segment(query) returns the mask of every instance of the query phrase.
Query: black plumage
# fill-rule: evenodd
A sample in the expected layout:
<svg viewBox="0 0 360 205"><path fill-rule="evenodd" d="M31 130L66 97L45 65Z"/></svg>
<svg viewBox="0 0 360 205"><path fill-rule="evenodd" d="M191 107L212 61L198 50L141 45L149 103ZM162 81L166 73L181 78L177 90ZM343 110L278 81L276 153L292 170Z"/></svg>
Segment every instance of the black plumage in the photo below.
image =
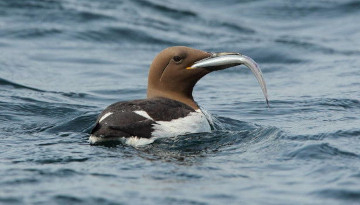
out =
<svg viewBox="0 0 360 205"><path fill-rule="evenodd" d="M136 136L140 138L152 138L151 133L154 131L152 126L158 122L156 121L169 121L187 116L192 112L196 112L193 108L185 104L178 101L165 98L151 98L151 99L120 102L115 103L107 107L99 116L95 126L91 132L91 134L105 138L122 137L128 138L126 137ZM136 113L133 111L145 111L152 119L147 118ZM113 113L107 117L100 122L99 122L102 117L108 113Z"/></svg>

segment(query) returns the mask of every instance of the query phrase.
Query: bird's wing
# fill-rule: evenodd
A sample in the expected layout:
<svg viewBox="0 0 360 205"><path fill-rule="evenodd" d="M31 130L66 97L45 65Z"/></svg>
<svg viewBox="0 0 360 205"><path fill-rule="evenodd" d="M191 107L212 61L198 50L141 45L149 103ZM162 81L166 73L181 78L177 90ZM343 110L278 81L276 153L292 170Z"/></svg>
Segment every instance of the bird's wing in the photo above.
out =
<svg viewBox="0 0 360 205"><path fill-rule="evenodd" d="M144 117L132 111L121 111L119 112L104 112L100 115L98 120L96 124L91 133L97 136L108 137L130 137L135 136L141 138L151 138L151 132L153 131L152 126L156 122L152 120Z"/></svg>
<svg viewBox="0 0 360 205"><path fill-rule="evenodd" d="M153 126L158 121L170 121L173 119L184 117L194 110L190 107L180 102L173 100L162 98L153 98L155 99L138 100L114 103L105 109L99 116L96 124L91 133L96 136L111 137L127 137L136 136L140 138L151 138L151 133L154 131Z"/></svg>

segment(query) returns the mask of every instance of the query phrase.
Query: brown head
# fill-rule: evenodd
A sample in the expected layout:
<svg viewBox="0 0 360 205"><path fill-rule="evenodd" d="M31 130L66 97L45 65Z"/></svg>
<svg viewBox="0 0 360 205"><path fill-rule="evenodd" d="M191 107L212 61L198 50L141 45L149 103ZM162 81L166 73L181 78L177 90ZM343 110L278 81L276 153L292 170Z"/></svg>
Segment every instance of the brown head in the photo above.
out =
<svg viewBox="0 0 360 205"><path fill-rule="evenodd" d="M212 54L199 50L181 46L177 47L171 47L162 51L156 56L151 65L148 77L148 85L147 96L148 98L157 97L163 97L173 99L184 103L198 110L198 107L194 101L192 95L193 89L198 80L211 71L204 69L185 69L192 65L197 61L208 57Z"/></svg>
<svg viewBox="0 0 360 205"><path fill-rule="evenodd" d="M150 67L148 78L148 83L147 98L164 97L182 102L190 106L195 109L199 108L195 101L193 99L192 93L195 85L201 78L212 71L219 70L245 63L243 62L235 62L228 59L219 59L219 57L239 55L243 55L236 53L211 53L183 46L172 47L167 48L160 52L154 59Z"/></svg>

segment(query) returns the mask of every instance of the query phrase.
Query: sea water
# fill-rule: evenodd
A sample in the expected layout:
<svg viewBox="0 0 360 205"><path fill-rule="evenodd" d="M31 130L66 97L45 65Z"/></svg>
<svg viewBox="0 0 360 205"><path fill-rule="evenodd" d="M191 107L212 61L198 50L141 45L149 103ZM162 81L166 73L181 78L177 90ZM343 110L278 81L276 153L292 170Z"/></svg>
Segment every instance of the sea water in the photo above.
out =
<svg viewBox="0 0 360 205"><path fill-rule="evenodd" d="M137 1L65 0L0 0L0 204L360 204L360 67L360 2L355 0L298 1L278 0L238 1L234 0L216 1L141 0ZM88 141L89 133L99 113L113 102L146 98L148 68L156 54L168 46L183 45L211 52L238 52L251 57L261 66L268 88L270 108L266 105L257 81L247 68L240 66L212 73L200 80L194 91L194 99L214 117L217 130L207 134L202 133L157 140L153 144L138 148L116 144L108 146L90 146Z"/></svg>

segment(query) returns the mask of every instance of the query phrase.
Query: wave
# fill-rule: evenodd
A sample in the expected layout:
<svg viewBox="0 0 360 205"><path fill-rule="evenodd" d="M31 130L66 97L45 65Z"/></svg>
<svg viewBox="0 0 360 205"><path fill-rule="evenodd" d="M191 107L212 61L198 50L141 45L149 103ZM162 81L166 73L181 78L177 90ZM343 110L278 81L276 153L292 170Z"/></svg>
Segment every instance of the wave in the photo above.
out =
<svg viewBox="0 0 360 205"><path fill-rule="evenodd" d="M1 85L4 86L10 86L16 89L27 89L40 92L45 92L45 91L40 89L34 88L20 84L14 82L1 78L0 79L0 87Z"/></svg>
<svg viewBox="0 0 360 205"><path fill-rule="evenodd" d="M355 108L360 108L360 101L356 99L338 98L323 98L318 101L318 102L314 103L320 106L331 107L338 107L346 109Z"/></svg>
<svg viewBox="0 0 360 205"><path fill-rule="evenodd" d="M332 48L325 46L318 44L320 43L315 43L308 41L304 39L300 40L296 38L287 36L280 36L279 38L275 39L275 43L283 44L284 45L293 47L300 48L311 51L312 52L317 52L325 54L340 54L348 56L351 55L359 55L360 51L356 50L341 50L336 48ZM288 50L286 49L281 49L284 50Z"/></svg>
<svg viewBox="0 0 360 205"><path fill-rule="evenodd" d="M80 40L113 43L114 42L122 44L132 44L136 43L137 44L141 43L146 44L152 44L163 45L174 44L174 42L161 37L161 36L153 34L138 27L114 27L110 26L99 30L89 30L77 32L71 35L76 38Z"/></svg>
<svg viewBox="0 0 360 205"><path fill-rule="evenodd" d="M23 9L27 10L40 9L61 9L63 8L61 2L61 1L41 0L31 0L27 1L17 0L13 0L11 1L1 1L1 8L8 9Z"/></svg>
<svg viewBox="0 0 360 205"><path fill-rule="evenodd" d="M283 135L282 131L275 127L264 127L250 123L229 118L223 117L214 117L215 129L212 133L197 133L184 135L168 138L163 138L157 139L154 143L141 147L136 148L147 153L152 154L156 156L169 157L184 155L185 156L191 156L203 153L217 151L222 147L225 147L233 145L243 145L249 143L254 144L262 141L266 139L276 140ZM101 145L113 147L122 144L119 142L112 142L108 143L100 144Z"/></svg>
<svg viewBox="0 0 360 205"><path fill-rule="evenodd" d="M317 98L305 99L307 98L302 96L303 100L270 100L270 106L274 109L272 110L278 114L287 114L291 113L295 111L303 111L301 112L309 111L307 112L314 111L330 111L328 110L337 111L341 111L355 109L355 110L360 109L360 101L356 99L346 98ZM288 108L292 108L291 110Z"/></svg>
<svg viewBox="0 0 360 205"><path fill-rule="evenodd" d="M185 163L192 162L193 157L197 158L207 154L228 150L233 148L237 150L240 148L245 152L248 146L254 147L258 146L258 144L268 140L271 142L281 137L284 134L278 128L272 127L263 127L245 122L219 116L215 122L217 128L218 129L210 133L198 133L178 136L170 138L164 138L156 140L155 142L146 146L137 148L138 150L143 151L139 155L145 158L172 160L180 162L185 160Z"/></svg>
<svg viewBox="0 0 360 205"><path fill-rule="evenodd" d="M261 7L261 10L266 10L266 16L278 19L286 17L288 19L311 18L317 17L318 18L331 18L348 15L354 12L358 12L360 7L360 3L355 0L350 1L337 1L327 2L329 1L323 2L319 1L315 2L302 2L304 1L293 2L290 4L279 2L274 3L270 5L266 2L258 2L258 7Z"/></svg>
<svg viewBox="0 0 360 205"><path fill-rule="evenodd" d="M158 3L154 1L137 1L130 3L123 7L117 5L122 5L122 2L108 2L109 6L103 9L95 3L87 6L79 3L69 2L37 1L15 1L12 3L7 3L3 6L0 6L0 10L15 10L19 17L16 21L30 20L34 23L13 27L0 31L0 36L8 38L23 39L31 39L52 37L61 38L68 40L79 40L101 42L137 44L178 45L193 45L203 41L204 37L210 38L211 37L221 40L223 36L233 33L251 35L256 31L233 20L223 21L216 18L209 18L198 14L190 8L182 8L175 5ZM7 12L5 16L12 16L12 12ZM142 18L137 17L141 13L146 15ZM216 28L217 33L214 33L212 28ZM154 13L158 14L160 17L152 15ZM190 17L192 23L187 23ZM39 11L43 15L36 15ZM169 30L173 30L171 34L169 36ZM92 22L96 21L96 27Z"/></svg>
<svg viewBox="0 0 360 205"><path fill-rule="evenodd" d="M54 94L58 95L58 94L72 99L79 98L79 99L84 98L90 98L90 94L85 93L65 92L54 91L44 90L28 86L24 85L2 78L0 78L0 86L4 86L10 87L16 89L24 89L33 91L41 93ZM40 103L44 101L36 101L38 100L31 98L15 96L11 96L16 99L23 100L30 102L38 102Z"/></svg>
<svg viewBox="0 0 360 205"><path fill-rule="evenodd" d="M73 22L85 22L97 20L115 20L116 18L101 12L101 9L92 9L92 7L72 2L41 0L30 0L26 1L18 0L13 0L11 1L2 1L0 4L0 9L2 9L5 16L10 15L14 12L22 14L34 20L45 22L63 20L70 20ZM43 15L35 15L32 13L38 13L39 11ZM49 18L43 18L45 14Z"/></svg>
<svg viewBox="0 0 360 205"><path fill-rule="evenodd" d="M0 37L14 38L19 39L27 39L42 38L50 36L55 36L55 35L63 33L63 31L59 29L55 28L41 28L35 27L37 28L22 28L14 30L10 30L4 31L4 30L0 33Z"/></svg>
<svg viewBox="0 0 360 205"><path fill-rule="evenodd" d="M325 189L318 191L317 191L312 194L318 195L325 198L339 199L344 200L349 202L351 201L358 202L360 199L360 192L357 188L357 190L353 190L344 188L340 189L332 188L327 188L329 189Z"/></svg>
<svg viewBox="0 0 360 205"><path fill-rule="evenodd" d="M178 7L177 8L173 7L170 7L169 5L162 3L160 4L153 1L145 0L141 0L139 1L135 1L133 2L139 5L137 6L143 7L147 7L152 9L156 13L163 13L170 16L178 18L189 17L195 17L198 15L194 12L189 10L183 10Z"/></svg>
<svg viewBox="0 0 360 205"><path fill-rule="evenodd" d="M57 124L46 130L46 132L54 134L64 132L88 133L90 133L91 130L95 123L98 113L92 112L85 112L75 117L70 119L63 122L58 122Z"/></svg>
<svg viewBox="0 0 360 205"><path fill-rule="evenodd" d="M285 155L292 159L296 158L297 159L307 160L314 159L327 159L335 157L344 158L359 158L360 156L354 153L341 150L333 146L332 146L328 143L318 143L316 144L311 144L302 146L302 147L288 153Z"/></svg>
<svg viewBox="0 0 360 205"><path fill-rule="evenodd" d="M347 138L356 137L360 137L360 130L358 129L353 129L349 130L340 130L330 133L320 133L312 135L298 135L292 136L290 135L286 136L287 139L299 141L318 141L326 139L334 139L346 137Z"/></svg>

